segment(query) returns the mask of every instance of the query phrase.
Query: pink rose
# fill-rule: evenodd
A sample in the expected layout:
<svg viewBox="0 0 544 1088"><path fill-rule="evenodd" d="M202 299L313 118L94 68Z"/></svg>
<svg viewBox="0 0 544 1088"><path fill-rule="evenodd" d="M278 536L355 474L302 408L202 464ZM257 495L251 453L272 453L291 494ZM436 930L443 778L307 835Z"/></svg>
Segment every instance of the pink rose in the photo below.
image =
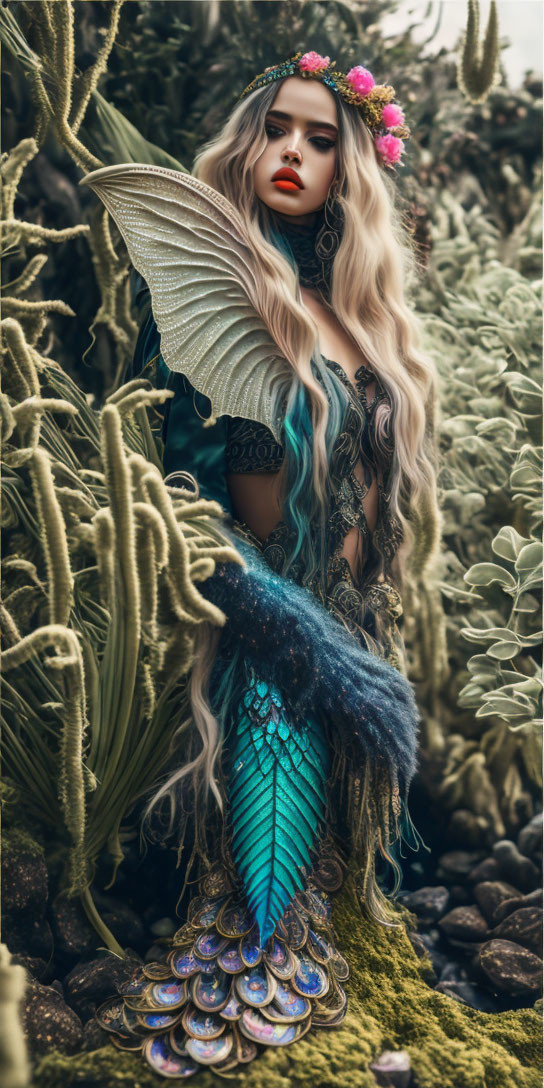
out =
<svg viewBox="0 0 544 1088"><path fill-rule="evenodd" d="M404 123L405 116L401 108L395 104L391 103L384 106L382 113L382 119L383 123L386 128L393 128Z"/></svg>
<svg viewBox="0 0 544 1088"><path fill-rule="evenodd" d="M324 57L313 51L311 51L302 56L299 61L299 66L301 70L313 72L316 71L321 71L325 69L329 66L330 62L329 56Z"/></svg>
<svg viewBox="0 0 544 1088"><path fill-rule="evenodd" d="M350 70L346 75L346 79L357 93L363 96L369 93L371 89L375 86L375 81L370 71L359 65Z"/></svg>
<svg viewBox="0 0 544 1088"><path fill-rule="evenodd" d="M401 139L396 137L391 134L387 134L375 138L375 145L384 162L388 165L399 162L404 148L404 143Z"/></svg>

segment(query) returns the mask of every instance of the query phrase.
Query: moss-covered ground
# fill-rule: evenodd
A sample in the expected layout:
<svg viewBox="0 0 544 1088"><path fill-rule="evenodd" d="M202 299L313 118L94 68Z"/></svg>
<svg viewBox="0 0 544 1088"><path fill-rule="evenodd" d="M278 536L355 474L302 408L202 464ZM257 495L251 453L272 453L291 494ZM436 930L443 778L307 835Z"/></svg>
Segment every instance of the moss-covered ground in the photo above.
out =
<svg viewBox="0 0 544 1088"><path fill-rule="evenodd" d="M479 1012L433 990L427 982L429 963L418 959L404 929L388 929L362 917L352 884L349 880L334 905L334 923L342 950L350 964L349 1012L340 1028L314 1031L289 1048L263 1051L254 1062L232 1073L232 1082L241 1088L373 1088L376 1083L368 1064L385 1049L406 1049L410 1056L418 1088L540 1088L541 1084L541 1015L534 1008L493 1014ZM67 1056L54 1052L44 1057L36 1071L35 1088L155 1088L168 1082L154 1074L140 1058L109 1046L96 1051ZM204 1088L222 1083L220 1078L205 1070L190 1081Z"/></svg>

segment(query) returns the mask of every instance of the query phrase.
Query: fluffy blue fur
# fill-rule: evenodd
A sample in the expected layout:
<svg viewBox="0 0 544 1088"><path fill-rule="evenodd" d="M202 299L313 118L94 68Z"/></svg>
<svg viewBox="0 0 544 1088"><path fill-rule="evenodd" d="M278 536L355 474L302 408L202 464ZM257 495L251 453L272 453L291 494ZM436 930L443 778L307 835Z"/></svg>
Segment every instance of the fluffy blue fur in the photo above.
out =
<svg viewBox="0 0 544 1088"><path fill-rule="evenodd" d="M347 755L360 765L367 759L385 764L390 772L397 772L401 794L405 796L416 768L417 740L420 718L411 683L396 669L364 648L313 596L310 591L271 571L255 549L233 534L232 541L248 563L245 568L232 564L219 565L214 575L199 586L204 596L223 610L228 620L221 636L216 674L222 676L217 690L219 706L230 671L226 664L233 647L241 652L270 683L276 684L287 697L293 712L302 716L323 711L331 730L337 731Z"/></svg>

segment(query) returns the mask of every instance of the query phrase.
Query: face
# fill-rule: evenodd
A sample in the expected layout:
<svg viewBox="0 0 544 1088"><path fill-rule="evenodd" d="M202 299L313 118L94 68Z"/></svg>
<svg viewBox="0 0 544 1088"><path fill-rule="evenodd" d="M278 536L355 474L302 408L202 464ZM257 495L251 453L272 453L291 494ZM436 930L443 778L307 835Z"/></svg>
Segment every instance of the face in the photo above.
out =
<svg viewBox="0 0 544 1088"><path fill-rule="evenodd" d="M255 164L254 173L255 191L260 200L274 211L296 223L311 223L317 210L323 206L336 171L338 130L337 112L334 96L319 80L290 77L282 83L265 120L267 146ZM290 172L292 176L277 177L278 172Z"/></svg>

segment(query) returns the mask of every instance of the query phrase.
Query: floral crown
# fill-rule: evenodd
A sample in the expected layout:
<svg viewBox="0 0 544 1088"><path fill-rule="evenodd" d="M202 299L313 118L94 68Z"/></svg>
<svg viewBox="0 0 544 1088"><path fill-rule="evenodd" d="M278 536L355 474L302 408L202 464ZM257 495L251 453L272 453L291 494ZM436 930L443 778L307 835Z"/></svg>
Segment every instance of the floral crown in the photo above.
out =
<svg viewBox="0 0 544 1088"><path fill-rule="evenodd" d="M359 108L365 122L373 137L375 146L382 164L387 167L400 164L404 146L403 139L410 137L410 130L404 122L404 114L400 106L392 101L395 96L394 87L387 85L377 85L370 71L359 64L346 73L335 71L336 62L312 51L304 54L299 52L287 60L267 68L250 83L239 97L239 101L253 91L274 81L288 76L297 75L308 78L316 78L334 90L348 103Z"/></svg>

